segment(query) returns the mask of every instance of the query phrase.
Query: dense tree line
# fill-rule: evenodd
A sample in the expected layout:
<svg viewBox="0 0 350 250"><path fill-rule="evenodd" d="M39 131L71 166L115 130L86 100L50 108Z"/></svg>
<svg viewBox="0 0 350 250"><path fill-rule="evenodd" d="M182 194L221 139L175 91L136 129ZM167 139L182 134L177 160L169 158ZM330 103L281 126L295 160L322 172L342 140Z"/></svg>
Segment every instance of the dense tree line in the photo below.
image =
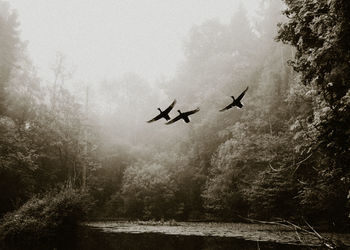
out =
<svg viewBox="0 0 350 250"><path fill-rule="evenodd" d="M41 84L29 59L26 54L25 44L20 41L17 29L18 25L15 12L11 11L8 3L0 1L0 50L1 56L0 73L0 90L1 100L0 125L0 214L16 209L29 199L35 194L42 193L60 185L67 183L77 187L81 186L81 172L84 165L92 168L94 162L85 149L84 133L87 129L84 123L84 114L80 105L75 101L73 96L59 84L58 80L62 77L63 71L56 71L54 84L47 86Z"/></svg>
<svg viewBox="0 0 350 250"><path fill-rule="evenodd" d="M0 51L1 55L0 110L0 200L0 214L16 209L34 195L67 183L76 188L82 188L82 171L85 166L88 170L86 189L94 202L90 214L91 218L171 219L184 220L215 220L236 221L245 216L270 220L279 217L295 220L306 218L314 223L325 222L336 226L348 224L350 179L349 174L349 65L349 4L344 0L309 0L291 1L285 0L285 5L277 1L263 1L256 26L251 24L243 7L225 24L212 20L192 28L184 45L185 60L179 67L174 78L149 83L133 73L117 79L104 80L90 95L89 120L80 101L62 86L65 75L60 59L56 65L53 82L47 87L41 85L25 52L25 47L18 37L16 16L5 3L0 2ZM200 106L201 110L190 124L175 124L171 126L145 123L157 106L169 104L176 97L180 110ZM237 95L249 84L249 89L243 100L243 110L218 111L230 101L230 95ZM284 16L280 12L285 7Z"/></svg>

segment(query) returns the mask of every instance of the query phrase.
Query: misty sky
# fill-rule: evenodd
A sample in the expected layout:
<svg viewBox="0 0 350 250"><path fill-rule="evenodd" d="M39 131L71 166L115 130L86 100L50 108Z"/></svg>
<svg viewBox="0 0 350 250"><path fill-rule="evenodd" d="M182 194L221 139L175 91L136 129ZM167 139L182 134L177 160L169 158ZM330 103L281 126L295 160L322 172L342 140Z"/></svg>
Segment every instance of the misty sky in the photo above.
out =
<svg viewBox="0 0 350 250"><path fill-rule="evenodd" d="M52 79L52 74L49 69L58 50L67 56L68 65L75 65L74 79L78 81L91 82L120 76L128 72L134 72L146 79L152 81L163 76L167 78L172 77L183 57L182 46L185 38L193 25L198 25L209 19L215 18L227 23L239 5L240 0L101 0L10 0L11 8L17 9L21 25L20 28L22 39L29 42L28 49L31 58L38 71L40 77L48 80ZM259 4L260 0L244 0L243 3L251 16L255 13Z"/></svg>

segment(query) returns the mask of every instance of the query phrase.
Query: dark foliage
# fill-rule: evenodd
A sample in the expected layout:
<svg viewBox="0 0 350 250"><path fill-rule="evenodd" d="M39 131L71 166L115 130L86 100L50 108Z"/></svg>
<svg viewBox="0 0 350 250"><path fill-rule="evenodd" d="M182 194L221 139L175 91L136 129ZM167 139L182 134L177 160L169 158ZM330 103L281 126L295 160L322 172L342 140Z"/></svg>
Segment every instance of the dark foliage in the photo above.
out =
<svg viewBox="0 0 350 250"><path fill-rule="evenodd" d="M17 210L13 212L6 214L1 221L0 232L0 239L6 242L12 243L21 242L33 242L39 240L50 240L65 232L73 232L80 221L84 219L90 207L90 203L87 194L70 188L64 188L58 191L52 191L40 197L33 197Z"/></svg>
<svg viewBox="0 0 350 250"><path fill-rule="evenodd" d="M350 51L349 47L350 39L350 2L343 0L320 1L285 1L288 7L285 13L289 21L280 26L278 39L295 47L296 51L295 60L291 62L294 68L301 76L301 83L315 90L312 114L300 116L300 121L310 127L314 127L315 133L314 141L307 145L313 154L318 154L317 160L312 167L316 169L316 174L311 176L307 175L299 196L303 205L309 208L309 212L314 211L332 221L340 224L348 219L349 212L346 208L347 197L350 189L350 171L349 167L350 155L350 141L349 137L350 125L350 118L349 114L350 106L349 98L350 90ZM304 132L311 134L309 128Z"/></svg>

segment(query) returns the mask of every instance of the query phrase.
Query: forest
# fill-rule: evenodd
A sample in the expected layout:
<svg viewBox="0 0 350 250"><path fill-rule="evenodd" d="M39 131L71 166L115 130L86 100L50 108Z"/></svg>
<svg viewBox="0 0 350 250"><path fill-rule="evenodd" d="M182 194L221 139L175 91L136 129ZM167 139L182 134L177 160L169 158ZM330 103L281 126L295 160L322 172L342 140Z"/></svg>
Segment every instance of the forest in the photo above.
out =
<svg viewBox="0 0 350 250"><path fill-rule="evenodd" d="M193 27L184 41L183 50L185 57L173 78L149 82L133 72L114 79L106 79L90 86L82 85L69 88L65 85L71 70L65 62L65 56L58 53L52 67L52 82L45 84L38 76L26 49L26 43L21 40L17 15L8 2L0 0L0 218L0 238L17 238L18 231L30 237L31 230L55 231L75 221L112 219L131 220L221 221L239 222L246 218L269 221L281 218L300 224L305 220L314 225L323 225L333 231L349 231L350 213L350 83L350 2L345 0L306 0L262 1L257 23L250 23L243 5L226 25L214 19ZM145 122L158 114L157 107L165 109L175 98L177 102L172 114L178 109L189 110L200 107L200 111L191 117L191 123L179 122L164 126L165 120L149 123ZM234 108L223 112L218 111L231 101L231 95L238 96L249 85L249 89L242 100L243 109Z"/></svg>

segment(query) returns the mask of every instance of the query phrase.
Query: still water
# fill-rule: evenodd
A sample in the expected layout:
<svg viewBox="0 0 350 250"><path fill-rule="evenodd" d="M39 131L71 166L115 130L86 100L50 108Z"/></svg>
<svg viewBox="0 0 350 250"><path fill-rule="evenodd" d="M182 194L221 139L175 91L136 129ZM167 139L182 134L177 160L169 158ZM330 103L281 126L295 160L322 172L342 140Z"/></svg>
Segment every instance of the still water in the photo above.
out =
<svg viewBox="0 0 350 250"><path fill-rule="evenodd" d="M85 230L74 250L82 249L87 250L105 249L106 250L128 249L133 250L143 249L152 250L156 249L173 250L183 249L194 250L201 250L248 249L246 250L255 249L310 249L310 247L302 247L294 245L285 245L274 243L268 243L249 241L227 237L197 236L170 235L155 233L107 233L96 230Z"/></svg>
<svg viewBox="0 0 350 250"><path fill-rule="evenodd" d="M153 233L138 232L128 233L104 231L100 229L87 226L82 226L76 234L67 234L64 238L57 239L53 242L34 242L29 245L20 244L16 246L0 246L1 249L8 250L84 250L138 250L142 249L149 250L155 250L159 249L170 250L186 249L191 250L205 250L248 249L282 249L316 249L318 248L307 246L299 246L291 244L247 240L240 238L227 237L209 236L187 235L175 235L159 233Z"/></svg>

